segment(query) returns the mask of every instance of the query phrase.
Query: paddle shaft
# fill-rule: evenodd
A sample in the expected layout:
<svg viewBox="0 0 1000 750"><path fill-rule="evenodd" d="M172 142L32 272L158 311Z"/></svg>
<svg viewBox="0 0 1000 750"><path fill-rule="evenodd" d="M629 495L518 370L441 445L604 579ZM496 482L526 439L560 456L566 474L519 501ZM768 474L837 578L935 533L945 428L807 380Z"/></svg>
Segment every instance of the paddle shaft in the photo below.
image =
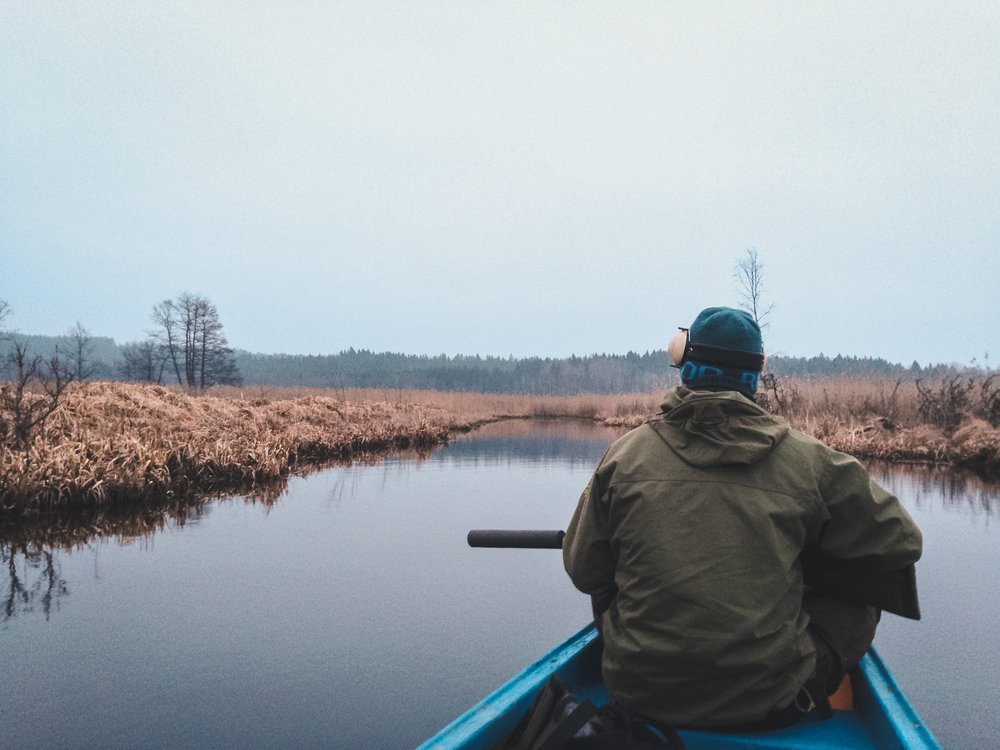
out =
<svg viewBox="0 0 1000 750"><path fill-rule="evenodd" d="M470 547L508 548L561 549L565 532L561 530L522 530L500 529L480 529L469 531L467 539Z"/></svg>

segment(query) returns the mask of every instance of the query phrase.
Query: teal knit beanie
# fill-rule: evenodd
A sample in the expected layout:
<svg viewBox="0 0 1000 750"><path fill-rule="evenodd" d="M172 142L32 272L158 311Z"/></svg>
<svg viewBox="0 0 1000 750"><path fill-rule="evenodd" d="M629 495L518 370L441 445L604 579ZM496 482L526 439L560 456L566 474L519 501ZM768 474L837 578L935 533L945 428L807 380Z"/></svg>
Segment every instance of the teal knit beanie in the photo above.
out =
<svg viewBox="0 0 1000 750"><path fill-rule="evenodd" d="M764 353L759 325L747 311L725 307L712 307L702 310L688 329L688 340L691 356L683 361L680 374L684 385L694 390L736 390L751 398L757 389L759 376L763 366L763 358L756 359Z"/></svg>

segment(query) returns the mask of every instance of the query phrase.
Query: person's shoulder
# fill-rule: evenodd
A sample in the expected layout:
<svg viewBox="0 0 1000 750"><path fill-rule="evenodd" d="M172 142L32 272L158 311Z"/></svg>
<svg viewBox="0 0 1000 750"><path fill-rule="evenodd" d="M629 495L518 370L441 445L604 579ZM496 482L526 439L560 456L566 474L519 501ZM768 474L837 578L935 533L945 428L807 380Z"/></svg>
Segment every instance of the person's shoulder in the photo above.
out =
<svg viewBox="0 0 1000 750"><path fill-rule="evenodd" d="M828 479L837 476L843 477L845 471L849 475L856 473L868 475L860 462L855 456L833 448L820 439L796 429L789 428L786 436L782 443L784 450L797 453L801 459L814 465L820 474Z"/></svg>
<svg viewBox="0 0 1000 750"><path fill-rule="evenodd" d="M611 443L611 447L620 449L649 439L656 436L652 426L653 422L662 417L662 414L650 418L636 427L632 428L617 438Z"/></svg>
<svg viewBox="0 0 1000 750"><path fill-rule="evenodd" d="M786 439L794 443L820 450L824 449L829 450L831 449L820 439L794 428L789 426L787 432Z"/></svg>
<svg viewBox="0 0 1000 750"><path fill-rule="evenodd" d="M601 463L621 457L647 452L652 441L661 442L661 439L654 430L653 423L659 418L654 416L616 438L607 449Z"/></svg>

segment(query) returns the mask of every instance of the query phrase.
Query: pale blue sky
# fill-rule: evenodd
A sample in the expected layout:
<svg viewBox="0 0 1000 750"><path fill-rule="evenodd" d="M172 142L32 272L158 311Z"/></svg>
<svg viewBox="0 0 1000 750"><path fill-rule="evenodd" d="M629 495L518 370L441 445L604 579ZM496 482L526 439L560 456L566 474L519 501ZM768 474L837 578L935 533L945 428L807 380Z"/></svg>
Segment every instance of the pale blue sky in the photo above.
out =
<svg viewBox="0 0 1000 750"><path fill-rule="evenodd" d="M747 247L756 247L765 265L765 300L775 305L764 342L771 353L881 356L906 364L1000 359L1000 6L992 2L397 2L4 2L0 4L0 292L14 312L7 323L23 333L61 334L77 323L122 342L145 337L153 304L188 290L216 303L231 345L257 352L332 353L350 347L409 353L560 356L659 349L704 306L740 303L731 271Z"/></svg>

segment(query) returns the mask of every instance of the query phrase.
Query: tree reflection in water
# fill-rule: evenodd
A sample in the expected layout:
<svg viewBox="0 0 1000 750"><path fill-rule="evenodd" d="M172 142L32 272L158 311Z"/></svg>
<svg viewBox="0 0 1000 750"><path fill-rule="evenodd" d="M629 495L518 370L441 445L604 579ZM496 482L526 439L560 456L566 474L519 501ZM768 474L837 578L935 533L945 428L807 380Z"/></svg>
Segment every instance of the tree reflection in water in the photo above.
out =
<svg viewBox="0 0 1000 750"><path fill-rule="evenodd" d="M986 478L970 470L955 469L947 466L923 464L893 464L872 460L865 462L876 481L890 491L918 508L928 508L938 506L975 518L988 518L1000 512L1000 482L993 478Z"/></svg>
<svg viewBox="0 0 1000 750"><path fill-rule="evenodd" d="M211 502L221 498L181 498L171 498L156 502L145 502L132 507L120 507L51 514L43 518L0 521L0 563L7 569L8 579L4 592L0 622L31 612L41 611L47 620L71 591L60 570L59 553L83 549L103 540L114 539L120 546L151 537L156 533L170 527L178 527L198 520L209 512ZM241 498L246 502L270 506L281 496L286 482L259 488Z"/></svg>
<svg viewBox="0 0 1000 750"><path fill-rule="evenodd" d="M54 606L57 610L61 600L69 591L66 581L62 577L57 563L51 551L39 549L23 549L19 552L11 545L3 544L0 548L0 559L6 566L9 576L9 583L3 603L2 618L4 622L19 613L32 611L39 606L47 621Z"/></svg>
<svg viewBox="0 0 1000 750"><path fill-rule="evenodd" d="M9 574L0 606L0 623L25 613L39 612L48 620L72 591L60 570L61 553L90 547L94 544L113 539L119 546L150 538L160 531L196 522L210 513L214 502L241 501L271 509L286 492L287 477L266 485L257 485L241 495L162 498L158 501L143 501L134 505L77 511L31 519L0 518L0 562ZM940 506L986 522L1000 510L997 483L986 481L971 472L922 465L894 465L868 460L867 465L878 482L911 504L915 510ZM565 422L550 425L536 422L530 425L510 424L490 425L467 436L458 436L447 451L450 460L480 463L509 460L512 455L534 458L547 455L548 443L568 430ZM588 444L582 437L573 444L582 455L566 454L564 447L557 452L560 458L588 463L617 435L612 429L594 435L593 426L584 436L598 447ZM386 458L384 452L354 456L352 461L324 464L374 466ZM399 456L419 465L430 457L432 450L404 452ZM497 444L502 444L501 458L493 458ZM308 474L322 466L312 466L298 473Z"/></svg>
<svg viewBox="0 0 1000 750"><path fill-rule="evenodd" d="M145 499L129 505L71 510L30 518L12 518L0 516L0 562L8 571L8 581L3 598L0 623L19 615L40 610L47 620L71 591L60 570L60 553L86 548L96 543L112 538L120 546L151 537L158 532L196 522L210 512L212 503L228 499L271 508L286 491L288 481L286 477L264 484L253 485L240 495L196 495L167 497L156 500ZM355 463L376 464L385 453L355 456ZM309 466L313 470L324 465Z"/></svg>

